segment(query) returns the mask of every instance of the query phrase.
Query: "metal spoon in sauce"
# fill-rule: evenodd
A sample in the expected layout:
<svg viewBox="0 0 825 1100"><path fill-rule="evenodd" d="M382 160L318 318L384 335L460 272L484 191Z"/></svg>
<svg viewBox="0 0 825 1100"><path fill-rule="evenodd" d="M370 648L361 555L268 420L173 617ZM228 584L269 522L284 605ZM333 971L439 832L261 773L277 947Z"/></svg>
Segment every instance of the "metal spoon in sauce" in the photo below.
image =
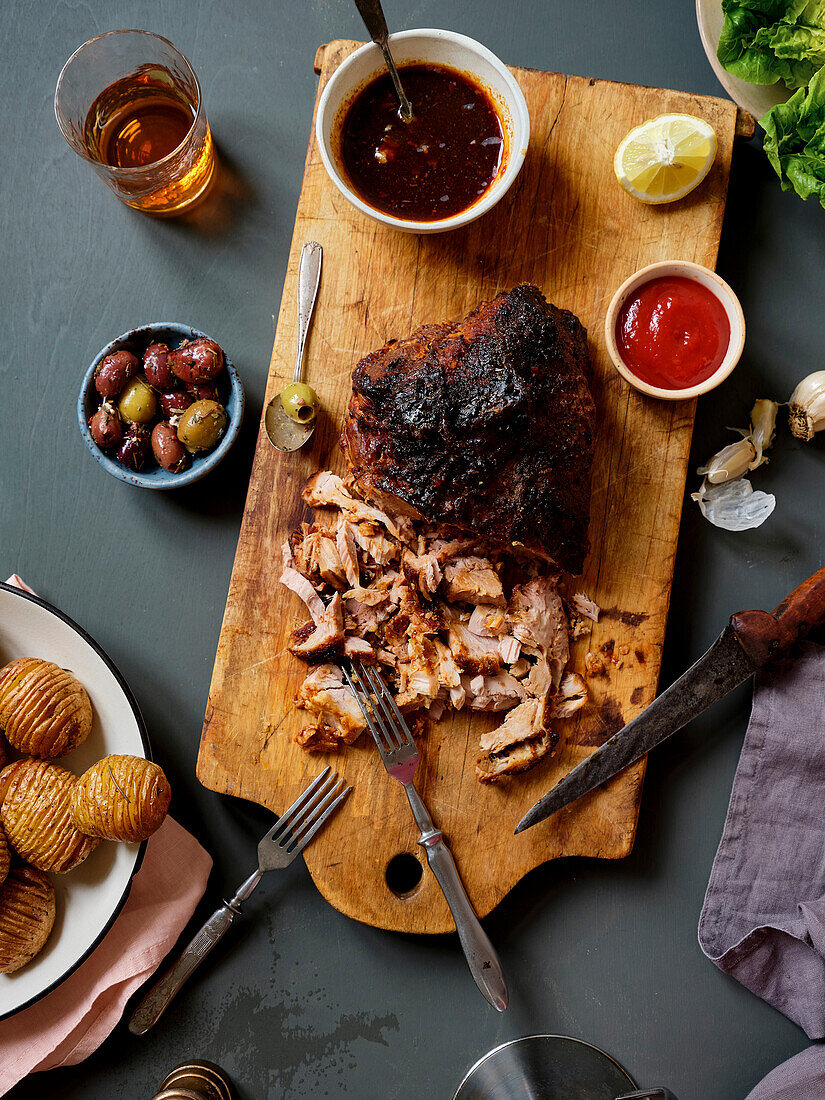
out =
<svg viewBox="0 0 825 1100"><path fill-rule="evenodd" d="M315 391L301 381L306 340L319 286L323 254L321 245L313 241L304 244L301 254L298 278L298 346L293 381L271 400L266 407L264 422L269 441L279 450L285 452L295 451L307 442L315 430L319 403Z"/></svg>
<svg viewBox="0 0 825 1100"><path fill-rule="evenodd" d="M372 39L381 49L392 80L394 88L399 100L399 116L403 122L412 122L413 114L412 104L405 95L396 66L389 48L389 34L387 25L380 0L354 0Z"/></svg>

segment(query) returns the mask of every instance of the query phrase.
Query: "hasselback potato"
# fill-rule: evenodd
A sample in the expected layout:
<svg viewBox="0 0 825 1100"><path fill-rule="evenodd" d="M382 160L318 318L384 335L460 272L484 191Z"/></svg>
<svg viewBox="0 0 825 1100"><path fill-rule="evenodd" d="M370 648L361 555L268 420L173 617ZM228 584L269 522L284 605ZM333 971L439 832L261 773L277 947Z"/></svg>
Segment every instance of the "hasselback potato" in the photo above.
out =
<svg viewBox="0 0 825 1100"><path fill-rule="evenodd" d="M87 835L121 841L136 842L148 838L160 825L166 816L171 796L170 786L162 769L150 760L128 755L110 755L97 762L82 775L72 791L71 801L72 817L77 828Z"/></svg>
<svg viewBox="0 0 825 1100"><path fill-rule="evenodd" d="M54 663L37 658L20 658L0 669L0 727L11 745L22 753L41 758L52 758L66 754L83 742L90 732L92 721L92 709L88 695L80 682L73 674Z"/></svg>
<svg viewBox="0 0 825 1100"><path fill-rule="evenodd" d="M55 918L55 896L53 886L45 874L29 866L19 866L10 872L5 882L0 888L0 973L7 974L19 969L31 960L44 946L52 929Z"/></svg>
<svg viewBox="0 0 825 1100"><path fill-rule="evenodd" d="M0 887L7 877L10 869L10 849L5 835L0 828Z"/></svg>
<svg viewBox="0 0 825 1100"><path fill-rule="evenodd" d="M85 835L74 826L70 810L71 793L78 782L77 777L57 765L45 761L27 759L14 762L0 773L6 790L0 808L0 822L12 849L39 870L64 873L79 865L98 844L99 840Z"/></svg>

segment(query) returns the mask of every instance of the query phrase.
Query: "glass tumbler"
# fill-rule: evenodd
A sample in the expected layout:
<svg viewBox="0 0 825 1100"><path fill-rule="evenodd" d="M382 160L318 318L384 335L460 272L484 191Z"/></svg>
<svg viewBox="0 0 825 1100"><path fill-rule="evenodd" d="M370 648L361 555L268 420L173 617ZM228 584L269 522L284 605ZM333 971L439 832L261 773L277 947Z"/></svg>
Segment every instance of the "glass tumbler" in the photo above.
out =
<svg viewBox="0 0 825 1100"><path fill-rule="evenodd" d="M182 213L203 197L212 181L216 166L215 152L197 77L186 57L166 38L141 30L121 30L104 33L84 43L71 56L60 73L54 97L55 116L62 133L75 152L89 163L122 201L144 213L165 217Z"/></svg>

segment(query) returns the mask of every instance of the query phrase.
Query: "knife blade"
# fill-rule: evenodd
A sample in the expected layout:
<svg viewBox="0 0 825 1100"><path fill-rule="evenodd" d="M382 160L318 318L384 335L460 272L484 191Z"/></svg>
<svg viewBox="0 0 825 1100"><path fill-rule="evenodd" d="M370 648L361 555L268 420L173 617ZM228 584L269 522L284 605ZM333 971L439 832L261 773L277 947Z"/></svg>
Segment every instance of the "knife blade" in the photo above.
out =
<svg viewBox="0 0 825 1100"><path fill-rule="evenodd" d="M719 637L702 657L660 695L639 715L563 778L527 812L515 828L516 834L536 824L633 764L771 661L784 654L800 639L825 620L825 571L824 567L806 580L771 613L759 610L743 611L734 615Z"/></svg>

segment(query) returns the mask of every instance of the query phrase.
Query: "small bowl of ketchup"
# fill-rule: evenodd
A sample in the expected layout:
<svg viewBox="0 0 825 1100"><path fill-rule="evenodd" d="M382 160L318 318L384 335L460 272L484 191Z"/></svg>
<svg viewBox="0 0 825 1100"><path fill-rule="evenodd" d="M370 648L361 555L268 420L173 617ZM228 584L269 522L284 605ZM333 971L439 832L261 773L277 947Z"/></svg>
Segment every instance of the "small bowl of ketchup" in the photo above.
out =
<svg viewBox="0 0 825 1100"><path fill-rule="evenodd" d="M333 184L360 212L392 228L419 234L442 232L468 224L492 208L508 191L521 168L529 143L530 121L524 94L508 69L488 48L466 36L445 30L410 30L391 35L390 44L404 89L413 106L413 120L405 123L398 116L398 103L379 47L372 42L356 50L333 72L321 96L316 117L316 138L322 161Z"/></svg>
<svg viewBox="0 0 825 1100"><path fill-rule="evenodd" d="M712 270L688 261L662 261L642 268L624 282L616 292L608 308L605 323L606 347L615 367L630 384L647 395L666 400L683 400L701 395L716 387L733 371L742 353L745 337L745 320L739 300L729 285Z"/></svg>

